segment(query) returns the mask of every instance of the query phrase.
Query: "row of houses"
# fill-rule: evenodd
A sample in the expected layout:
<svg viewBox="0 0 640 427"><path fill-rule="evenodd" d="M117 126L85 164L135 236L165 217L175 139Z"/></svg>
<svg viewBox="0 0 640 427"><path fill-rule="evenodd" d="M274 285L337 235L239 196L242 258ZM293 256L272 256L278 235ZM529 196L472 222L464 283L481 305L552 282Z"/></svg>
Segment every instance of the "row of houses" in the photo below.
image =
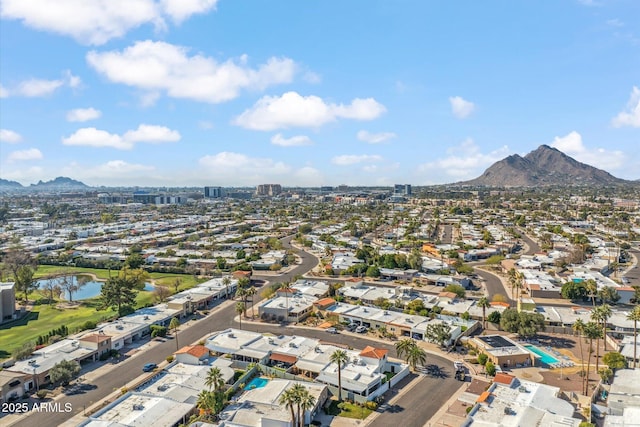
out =
<svg viewBox="0 0 640 427"><path fill-rule="evenodd" d="M215 278L174 295L165 303L139 309L133 313L111 321L99 323L94 330L79 333L37 350L27 359L14 362L3 371L9 373L0 377L0 400L5 401L21 396L50 382L49 372L52 367L63 360L74 360L82 364L95 361L114 350L120 352L133 343L150 337L152 324L167 327L173 317L181 318L190 315L196 310L209 308L219 301L235 294L238 280L231 278L228 285L223 278Z"/></svg>

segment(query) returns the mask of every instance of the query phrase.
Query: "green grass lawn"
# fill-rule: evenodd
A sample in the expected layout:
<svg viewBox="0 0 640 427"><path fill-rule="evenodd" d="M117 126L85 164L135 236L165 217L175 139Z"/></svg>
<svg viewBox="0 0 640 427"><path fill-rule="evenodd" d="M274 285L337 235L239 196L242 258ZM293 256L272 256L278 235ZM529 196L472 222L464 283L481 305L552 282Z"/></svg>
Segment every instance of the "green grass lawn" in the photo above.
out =
<svg viewBox="0 0 640 427"><path fill-rule="evenodd" d="M99 322L113 317L117 314L111 309L100 311L96 311L97 298L82 300L80 305L73 308L58 309L53 305L39 304L33 306L33 310L25 317L17 321L0 326L0 360L10 357L11 353L22 346L26 342L36 340L39 335L43 335L53 329L66 325L70 333L74 332L87 321ZM196 278L191 275L160 273L151 273L150 277L155 284L169 287L170 293L174 293L173 284L177 278L181 280L179 291L191 288L206 280ZM39 278L62 273L81 274L95 274L99 279L107 280L109 276L109 271L100 269L52 266L39 266L35 276ZM136 309L155 304L153 292L149 291L139 291L136 300ZM38 301L43 297L40 292L31 292L29 296L30 301ZM22 301L23 294L17 294L16 301ZM118 274L114 269L111 274Z"/></svg>
<svg viewBox="0 0 640 427"><path fill-rule="evenodd" d="M343 402L343 409L338 408L338 400L332 400L330 405L327 410L327 413L330 415L343 417L347 418L358 419L364 419L368 417L373 411L363 406L359 406L355 404L351 403Z"/></svg>
<svg viewBox="0 0 640 427"><path fill-rule="evenodd" d="M114 316L115 312L111 310L96 311L96 300L88 300L75 308L69 308L59 309L54 306L44 305L35 305L32 311L24 318L0 327L0 359L9 357L12 352L19 348L26 342L35 341L37 337L63 325L67 326L71 333L88 321L100 322Z"/></svg>

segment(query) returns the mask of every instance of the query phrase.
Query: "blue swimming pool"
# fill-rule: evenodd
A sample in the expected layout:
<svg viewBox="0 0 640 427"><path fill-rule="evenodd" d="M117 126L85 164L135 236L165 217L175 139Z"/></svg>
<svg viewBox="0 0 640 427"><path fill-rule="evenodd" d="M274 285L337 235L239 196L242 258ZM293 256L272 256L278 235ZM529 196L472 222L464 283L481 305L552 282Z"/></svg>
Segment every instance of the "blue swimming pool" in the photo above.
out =
<svg viewBox="0 0 640 427"><path fill-rule="evenodd" d="M250 390L264 387L269 381L269 379L260 377L255 377L257 378L253 378L245 387L244 390Z"/></svg>
<svg viewBox="0 0 640 427"><path fill-rule="evenodd" d="M539 356L540 356L540 358L541 362L547 365L551 365L559 362L559 360L544 351L537 347L533 345L525 345L524 347L529 351Z"/></svg>

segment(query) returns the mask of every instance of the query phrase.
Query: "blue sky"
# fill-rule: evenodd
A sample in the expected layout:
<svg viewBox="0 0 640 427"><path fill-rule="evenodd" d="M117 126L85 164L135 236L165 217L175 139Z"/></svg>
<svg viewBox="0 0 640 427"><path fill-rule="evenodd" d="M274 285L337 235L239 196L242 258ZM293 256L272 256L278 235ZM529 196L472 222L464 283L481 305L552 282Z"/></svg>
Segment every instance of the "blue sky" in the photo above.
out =
<svg viewBox="0 0 640 427"><path fill-rule="evenodd" d="M0 0L0 177L28 184L64 175L92 185L199 186L206 185L239 186L272 183L307 186L340 185L443 184L474 178L496 161L514 153L525 154L543 144L554 146L575 158L627 179L640 179L640 3L636 0L401 1L351 0L282 1L173 0Z"/></svg>

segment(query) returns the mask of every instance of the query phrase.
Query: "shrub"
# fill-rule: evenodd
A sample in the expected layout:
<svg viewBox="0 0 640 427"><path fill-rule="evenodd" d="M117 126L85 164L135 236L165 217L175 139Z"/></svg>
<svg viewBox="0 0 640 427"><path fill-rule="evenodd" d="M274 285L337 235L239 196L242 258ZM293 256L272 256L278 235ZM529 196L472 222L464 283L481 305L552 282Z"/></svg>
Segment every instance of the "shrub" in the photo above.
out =
<svg viewBox="0 0 640 427"><path fill-rule="evenodd" d="M496 370L495 365L491 362L487 362L485 366L485 369L488 375L493 376L495 376L496 372Z"/></svg>
<svg viewBox="0 0 640 427"><path fill-rule="evenodd" d="M478 358L478 363L482 365L486 365L487 361L488 361L488 357L486 354L482 353L480 355L479 353L477 360Z"/></svg>
<svg viewBox="0 0 640 427"><path fill-rule="evenodd" d="M43 389L42 390L38 390L36 394L39 399L44 399L48 395L48 391Z"/></svg>
<svg viewBox="0 0 640 427"><path fill-rule="evenodd" d="M166 361L169 363L173 362L174 358L175 357L171 355L166 357Z"/></svg>
<svg viewBox="0 0 640 427"><path fill-rule="evenodd" d="M468 406L465 410L468 415L471 411L472 411L473 407L474 406Z"/></svg>
<svg viewBox="0 0 640 427"><path fill-rule="evenodd" d="M365 405L367 409L374 410L376 410L378 406L376 402L372 401L367 401Z"/></svg>

